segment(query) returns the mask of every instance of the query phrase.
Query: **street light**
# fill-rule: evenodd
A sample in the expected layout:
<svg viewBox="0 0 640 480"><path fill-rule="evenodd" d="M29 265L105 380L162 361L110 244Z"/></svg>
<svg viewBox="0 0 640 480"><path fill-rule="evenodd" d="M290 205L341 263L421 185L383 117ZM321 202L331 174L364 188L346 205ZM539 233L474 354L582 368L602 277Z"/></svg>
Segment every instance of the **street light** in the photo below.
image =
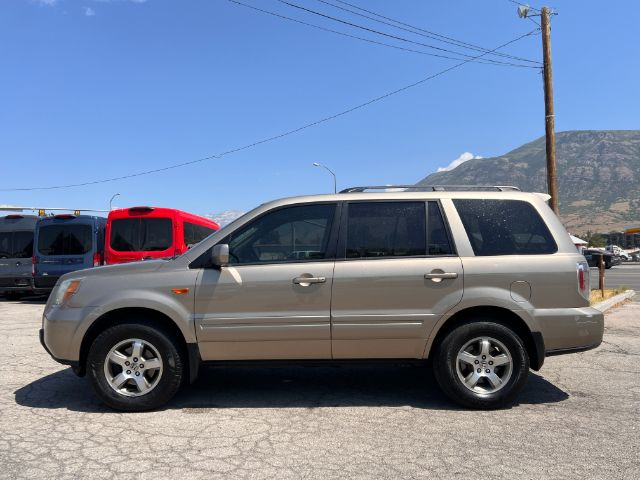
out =
<svg viewBox="0 0 640 480"><path fill-rule="evenodd" d="M116 197L122 195L119 193L115 193L111 198L109 202L109 211L113 210L112 209L112 203L113 201Z"/></svg>
<svg viewBox="0 0 640 480"><path fill-rule="evenodd" d="M333 176L334 184L334 193L337 193L337 179L335 173L330 169L326 166L322 164L315 162L314 161L313 166L317 167L321 167L325 169Z"/></svg>

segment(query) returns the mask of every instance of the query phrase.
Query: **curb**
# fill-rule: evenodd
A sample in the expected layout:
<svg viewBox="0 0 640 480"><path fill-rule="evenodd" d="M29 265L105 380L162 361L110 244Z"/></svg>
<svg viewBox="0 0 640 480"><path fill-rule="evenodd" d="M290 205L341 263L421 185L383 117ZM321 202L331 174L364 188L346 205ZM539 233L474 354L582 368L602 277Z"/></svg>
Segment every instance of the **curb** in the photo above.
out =
<svg viewBox="0 0 640 480"><path fill-rule="evenodd" d="M624 292L599 303L592 305L592 307L603 312L603 313L620 304L626 300L634 296L637 293L633 290L629 290Z"/></svg>

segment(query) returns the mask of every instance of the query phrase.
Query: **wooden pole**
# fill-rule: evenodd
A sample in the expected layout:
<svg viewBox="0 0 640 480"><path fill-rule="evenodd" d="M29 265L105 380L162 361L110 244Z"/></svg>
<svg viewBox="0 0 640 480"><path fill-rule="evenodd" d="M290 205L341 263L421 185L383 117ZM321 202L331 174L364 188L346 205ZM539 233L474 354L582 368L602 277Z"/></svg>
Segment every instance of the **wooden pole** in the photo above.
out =
<svg viewBox="0 0 640 480"><path fill-rule="evenodd" d="M554 110L552 75L551 46L551 42L550 35L551 31L550 20L551 13L549 7L543 7L541 13L541 22L543 53L543 71L544 83L545 117L546 150L547 166L547 182L548 192L551 197L550 202L551 209L558 215L559 215L557 181L556 156L555 133Z"/></svg>
<svg viewBox="0 0 640 480"><path fill-rule="evenodd" d="M599 273L599 288L601 292L601 297L603 301L604 299L605 292L604 294L605 286L605 269L604 252L602 252L599 257L598 263Z"/></svg>

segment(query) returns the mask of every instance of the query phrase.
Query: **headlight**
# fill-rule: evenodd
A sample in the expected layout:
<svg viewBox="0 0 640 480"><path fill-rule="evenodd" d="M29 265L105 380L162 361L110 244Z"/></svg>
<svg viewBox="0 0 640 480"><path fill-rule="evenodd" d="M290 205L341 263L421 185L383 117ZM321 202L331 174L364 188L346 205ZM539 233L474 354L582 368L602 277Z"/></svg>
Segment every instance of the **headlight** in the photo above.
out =
<svg viewBox="0 0 640 480"><path fill-rule="evenodd" d="M55 305L62 305L72 296L78 291L81 281L82 280L65 280L56 288L55 295L53 303Z"/></svg>

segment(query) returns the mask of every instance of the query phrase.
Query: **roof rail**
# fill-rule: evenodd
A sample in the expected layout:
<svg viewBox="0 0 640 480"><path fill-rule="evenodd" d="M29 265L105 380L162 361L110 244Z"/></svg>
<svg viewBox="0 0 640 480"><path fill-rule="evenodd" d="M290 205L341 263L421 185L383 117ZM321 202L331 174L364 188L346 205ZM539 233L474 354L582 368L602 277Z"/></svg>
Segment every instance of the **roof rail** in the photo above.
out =
<svg viewBox="0 0 640 480"><path fill-rule="evenodd" d="M509 186L469 185L385 185L381 186L363 186L351 187L340 191L339 193L361 193L370 190L413 190L436 191L520 191L520 188L513 186Z"/></svg>

